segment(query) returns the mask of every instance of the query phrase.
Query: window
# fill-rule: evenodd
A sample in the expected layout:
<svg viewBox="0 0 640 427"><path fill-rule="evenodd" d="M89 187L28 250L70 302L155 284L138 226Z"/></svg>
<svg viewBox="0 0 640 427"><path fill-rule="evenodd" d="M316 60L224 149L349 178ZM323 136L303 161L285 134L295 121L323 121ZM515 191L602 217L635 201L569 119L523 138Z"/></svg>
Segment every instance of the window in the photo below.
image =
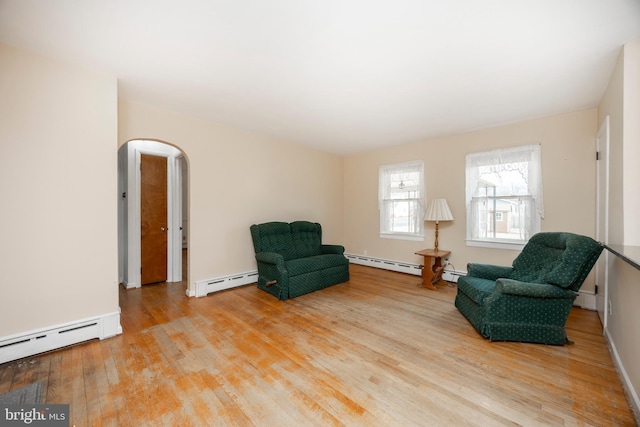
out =
<svg viewBox="0 0 640 427"><path fill-rule="evenodd" d="M394 238L414 240L423 240L424 208L425 193L424 188L424 166L422 160L403 163L384 165L380 166L379 179L380 236L384 238Z"/></svg>
<svg viewBox="0 0 640 427"><path fill-rule="evenodd" d="M484 152L466 154L466 199L467 221L467 244L474 246L505 247L512 248L516 245L524 245L532 235L540 230L540 221L544 216L541 166L540 157L540 145L530 145Z"/></svg>

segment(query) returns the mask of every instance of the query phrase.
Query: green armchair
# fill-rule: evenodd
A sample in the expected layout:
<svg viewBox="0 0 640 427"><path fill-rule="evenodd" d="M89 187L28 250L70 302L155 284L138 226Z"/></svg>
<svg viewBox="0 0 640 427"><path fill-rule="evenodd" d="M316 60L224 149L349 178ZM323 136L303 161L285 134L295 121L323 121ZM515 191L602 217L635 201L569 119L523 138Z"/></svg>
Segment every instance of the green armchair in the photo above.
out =
<svg viewBox="0 0 640 427"><path fill-rule="evenodd" d="M603 245L588 237L564 232L546 232L534 234L510 267L469 263L467 275L458 279L455 305L482 336L493 341L515 341L562 345L569 342L565 329L566 321L578 291L603 250Z"/></svg>
<svg viewBox="0 0 640 427"><path fill-rule="evenodd" d="M322 228L320 224L306 221L297 221L292 223L280 222L272 222L261 224L255 224L250 227L258 269L258 287L282 300L292 298L350 280L349 261L344 255L344 247L340 245L332 245L322 244Z"/></svg>

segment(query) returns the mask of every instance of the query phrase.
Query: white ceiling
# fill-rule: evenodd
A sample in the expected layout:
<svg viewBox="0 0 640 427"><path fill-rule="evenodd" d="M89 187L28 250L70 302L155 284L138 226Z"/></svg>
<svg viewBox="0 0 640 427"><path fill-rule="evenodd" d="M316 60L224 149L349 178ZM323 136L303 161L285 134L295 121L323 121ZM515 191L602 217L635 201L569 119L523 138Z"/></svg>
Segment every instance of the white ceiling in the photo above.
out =
<svg viewBox="0 0 640 427"><path fill-rule="evenodd" d="M622 44L640 40L640 0L243 0L0 0L0 42L113 74L118 78L121 97L338 153L345 154L598 106Z"/></svg>

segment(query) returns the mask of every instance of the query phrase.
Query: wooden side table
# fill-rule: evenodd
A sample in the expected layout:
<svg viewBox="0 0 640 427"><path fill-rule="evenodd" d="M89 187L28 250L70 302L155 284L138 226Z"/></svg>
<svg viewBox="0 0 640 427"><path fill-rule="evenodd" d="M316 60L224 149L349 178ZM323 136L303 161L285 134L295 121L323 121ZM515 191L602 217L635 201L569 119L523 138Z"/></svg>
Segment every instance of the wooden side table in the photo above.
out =
<svg viewBox="0 0 640 427"><path fill-rule="evenodd" d="M445 258L450 255L450 251L426 249L414 253L424 257L424 265L422 269L422 276L423 280L422 285L431 290L437 290L434 282L438 283L441 279L441 274L437 275L434 281L434 273L442 268L442 258ZM432 267L432 257L434 261Z"/></svg>

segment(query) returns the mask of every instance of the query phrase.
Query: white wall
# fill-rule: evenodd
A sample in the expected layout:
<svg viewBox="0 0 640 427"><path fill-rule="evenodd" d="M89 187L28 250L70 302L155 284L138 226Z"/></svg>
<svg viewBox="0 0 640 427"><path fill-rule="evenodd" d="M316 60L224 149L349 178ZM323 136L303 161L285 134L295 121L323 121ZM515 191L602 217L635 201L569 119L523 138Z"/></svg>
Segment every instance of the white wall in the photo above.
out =
<svg viewBox="0 0 640 427"><path fill-rule="evenodd" d="M251 224L272 221L292 221L302 219L319 222L323 227L323 240L327 243L343 243L343 162L341 157L195 118L121 99L119 103L119 145L134 139L147 139L167 142L182 150L189 162L189 233L188 272L189 290L195 292L195 282L257 269L249 228Z"/></svg>
<svg viewBox="0 0 640 427"><path fill-rule="evenodd" d="M510 265L519 252L512 250L491 249L466 246L465 193L465 157L467 153L535 143L541 143L545 213L541 226L542 231L566 231L595 236L595 136L597 132L596 110L592 109L492 128L348 156L345 160L344 202L345 206L345 243L347 252L362 255L366 249L369 256L418 264L422 263L422 258L414 254L417 250L433 247L434 237L434 223L425 223L425 240L420 242L379 238L379 214L377 203L378 169L380 164L392 163L413 160L423 160L425 165L425 180L427 201L434 198L446 198L453 214L454 221L440 223L439 243L441 248L452 252L449 258L455 269L465 271L467 262L479 262L502 265ZM583 285L583 290L593 290L593 277Z"/></svg>
<svg viewBox="0 0 640 427"><path fill-rule="evenodd" d="M638 165L640 158L640 41L625 45L624 50L624 61L623 136L624 154L623 177L624 223L624 245L640 246L640 223L639 219L640 205L640 192L638 188L640 181L640 169Z"/></svg>
<svg viewBox="0 0 640 427"><path fill-rule="evenodd" d="M3 228L0 256L2 268L2 282L0 290L0 337L11 335L86 318L118 312L116 196L117 170L117 83L115 78L53 61L34 54L0 45L0 191L3 201L0 217Z"/></svg>
<svg viewBox="0 0 640 427"><path fill-rule="evenodd" d="M598 109L598 126L602 125L608 115L610 125L609 136L609 218L608 233L609 243L618 244L624 244L624 218L623 195L623 129L623 118L624 66L624 57L622 49L614 70L611 76L606 90L600 102Z"/></svg>
<svg viewBox="0 0 640 427"><path fill-rule="evenodd" d="M637 186L640 181L640 169L638 165L640 152L640 41L625 46L621 52L598 110L598 121L603 122L606 116L610 116L610 177L609 230L610 244L640 246L640 231L638 227L640 207L640 193ZM636 416L640 416L640 363L640 310L640 271L627 263L611 254L608 272L608 296L612 309L607 318L607 330L605 331L626 387L632 401Z"/></svg>

